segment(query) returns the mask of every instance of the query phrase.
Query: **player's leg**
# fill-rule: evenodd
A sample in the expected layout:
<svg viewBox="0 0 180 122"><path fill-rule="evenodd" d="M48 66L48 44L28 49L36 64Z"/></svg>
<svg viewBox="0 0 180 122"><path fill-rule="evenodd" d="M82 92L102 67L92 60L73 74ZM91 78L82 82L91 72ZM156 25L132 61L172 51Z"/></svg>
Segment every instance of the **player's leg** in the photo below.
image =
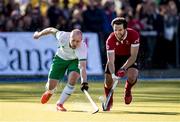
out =
<svg viewBox="0 0 180 122"><path fill-rule="evenodd" d="M127 74L128 79L126 80L124 94L124 98L125 104L130 104L132 100L132 95L131 91L132 87L136 84L138 75L138 70L139 69L135 68L132 67L128 69Z"/></svg>
<svg viewBox="0 0 180 122"><path fill-rule="evenodd" d="M107 98L110 91L113 85L113 80L108 67L108 64L106 64L105 72L104 87L104 93L106 97ZM107 111L111 111L110 110L113 104L113 92L111 96L111 97L107 106Z"/></svg>
<svg viewBox="0 0 180 122"><path fill-rule="evenodd" d="M104 87L104 93L106 97L106 99L113 85L113 80L111 76L111 74L105 73ZM107 107L107 111L111 111L110 110L113 104L113 92L110 99L110 100Z"/></svg>
<svg viewBox="0 0 180 122"><path fill-rule="evenodd" d="M77 80L78 80L80 76L79 73L73 71L69 74L68 78L68 82L62 92L60 98L57 102L57 110L62 111L66 111L66 110L63 106L63 105L74 91L75 89L75 84Z"/></svg>
<svg viewBox="0 0 180 122"><path fill-rule="evenodd" d="M46 84L46 90L43 94L41 98L41 103L43 104L47 103L51 96L52 96L56 89L57 83L58 85L58 80L53 79L49 79L47 83Z"/></svg>
<svg viewBox="0 0 180 122"><path fill-rule="evenodd" d="M104 88L104 92L106 96L107 97L112 87L114 82L111 75L107 64L106 63L105 74ZM125 58L117 55L115 55L115 75L117 72L123 64L125 62L126 56ZM111 110L109 109L112 108L113 102L113 92L109 102L107 109L107 110Z"/></svg>
<svg viewBox="0 0 180 122"><path fill-rule="evenodd" d="M58 83L60 78L61 80L62 78L63 77L66 70L66 65L63 61L62 59L57 56L55 56L53 60L53 63L52 63L48 77L48 82L46 84L46 90L43 94L41 98L41 103L44 104L48 102L48 101L55 91Z"/></svg>
<svg viewBox="0 0 180 122"><path fill-rule="evenodd" d="M78 60L74 60L69 64L67 74L68 72L68 81L66 85L61 94L60 98L57 102L57 110L62 111L66 111L66 110L63 106L63 105L74 91L75 89L75 85L78 80L80 76L79 73L78 64Z"/></svg>

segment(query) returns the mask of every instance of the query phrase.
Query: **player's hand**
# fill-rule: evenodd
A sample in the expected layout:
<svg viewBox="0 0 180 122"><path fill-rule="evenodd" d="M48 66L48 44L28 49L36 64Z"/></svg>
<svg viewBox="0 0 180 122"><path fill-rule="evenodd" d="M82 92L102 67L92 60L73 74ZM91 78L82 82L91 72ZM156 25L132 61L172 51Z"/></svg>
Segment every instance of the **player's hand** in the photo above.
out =
<svg viewBox="0 0 180 122"><path fill-rule="evenodd" d="M37 31L36 31L33 36L34 39L38 39L40 36L39 32Z"/></svg>
<svg viewBox="0 0 180 122"><path fill-rule="evenodd" d="M123 68L119 69L119 71L115 74L119 77L124 77L126 73L126 70Z"/></svg>
<svg viewBox="0 0 180 122"><path fill-rule="evenodd" d="M88 91L88 89L89 87L87 82L83 82L82 84L81 82L81 90L83 91L84 90Z"/></svg>
<svg viewBox="0 0 180 122"><path fill-rule="evenodd" d="M114 81L119 79L120 78L113 73L112 76L112 78Z"/></svg>

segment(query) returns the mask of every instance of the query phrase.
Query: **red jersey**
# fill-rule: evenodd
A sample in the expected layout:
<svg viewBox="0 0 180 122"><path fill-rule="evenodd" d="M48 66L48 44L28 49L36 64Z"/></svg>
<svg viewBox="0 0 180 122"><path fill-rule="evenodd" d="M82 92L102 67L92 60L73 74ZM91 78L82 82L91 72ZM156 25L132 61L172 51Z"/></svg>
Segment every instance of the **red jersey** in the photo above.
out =
<svg viewBox="0 0 180 122"><path fill-rule="evenodd" d="M106 42L106 49L107 51L111 51L114 50L116 55L125 55L130 56L130 52L131 46L134 47L139 46L140 42L139 36L138 32L133 29L129 28L127 28L127 32L123 40L121 41L117 40L117 38L115 36L114 32L111 33L108 38Z"/></svg>

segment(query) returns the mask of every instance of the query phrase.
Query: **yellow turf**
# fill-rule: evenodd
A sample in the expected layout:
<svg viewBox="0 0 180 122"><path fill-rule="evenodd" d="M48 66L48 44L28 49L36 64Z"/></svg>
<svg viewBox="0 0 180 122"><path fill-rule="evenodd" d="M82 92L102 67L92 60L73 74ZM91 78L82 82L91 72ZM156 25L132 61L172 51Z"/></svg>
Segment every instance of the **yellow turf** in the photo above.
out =
<svg viewBox="0 0 180 122"><path fill-rule="evenodd" d="M0 121L3 122L136 122L176 122L180 121L180 108L179 104L157 104L153 103L150 105L151 104L141 103L134 103L130 106L128 106L118 103L116 106L115 104L113 110L110 112L102 112L100 109L100 112L95 114L91 114L91 109L92 111L91 105L88 103L69 103L69 101L66 105L66 108L68 108L68 112L57 112L55 108L55 104L48 104L44 105L37 103L31 103L9 102L2 102L4 103L0 103ZM100 103L99 106L100 108Z"/></svg>
<svg viewBox="0 0 180 122"><path fill-rule="evenodd" d="M101 108L101 104L97 98L103 93L102 83L93 83L89 86L91 86L90 94L100 108L99 112L95 114L90 114L93 110L91 105L88 101L83 93L78 89L75 92L64 106L69 110L66 112L57 112L55 108L55 103L59 96L59 92L54 95L51 99L48 104L41 105L39 101L41 95L44 90L44 83L14 83L10 84L2 83L0 85L0 122L180 122L180 87L180 81L163 82L158 81L156 82L140 82L134 89L134 99L131 105L128 106L123 103L122 90L123 92L123 84L117 87L121 87L116 89L115 94L114 105L112 111L108 112L102 112ZM63 88L63 86L58 89L58 91Z"/></svg>

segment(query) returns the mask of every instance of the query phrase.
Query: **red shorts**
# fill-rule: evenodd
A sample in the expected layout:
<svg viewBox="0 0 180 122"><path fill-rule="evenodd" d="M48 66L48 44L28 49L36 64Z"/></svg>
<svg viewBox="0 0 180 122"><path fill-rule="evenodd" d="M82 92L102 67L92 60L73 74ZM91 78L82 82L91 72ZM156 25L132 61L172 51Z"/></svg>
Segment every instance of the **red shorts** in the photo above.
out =
<svg viewBox="0 0 180 122"><path fill-rule="evenodd" d="M124 64L130 56L125 56L115 55L115 75L118 71ZM138 69L137 62L136 60L134 64L133 64L129 67L127 68L133 68L131 67ZM106 63L105 73L110 74L109 68L108 67Z"/></svg>

